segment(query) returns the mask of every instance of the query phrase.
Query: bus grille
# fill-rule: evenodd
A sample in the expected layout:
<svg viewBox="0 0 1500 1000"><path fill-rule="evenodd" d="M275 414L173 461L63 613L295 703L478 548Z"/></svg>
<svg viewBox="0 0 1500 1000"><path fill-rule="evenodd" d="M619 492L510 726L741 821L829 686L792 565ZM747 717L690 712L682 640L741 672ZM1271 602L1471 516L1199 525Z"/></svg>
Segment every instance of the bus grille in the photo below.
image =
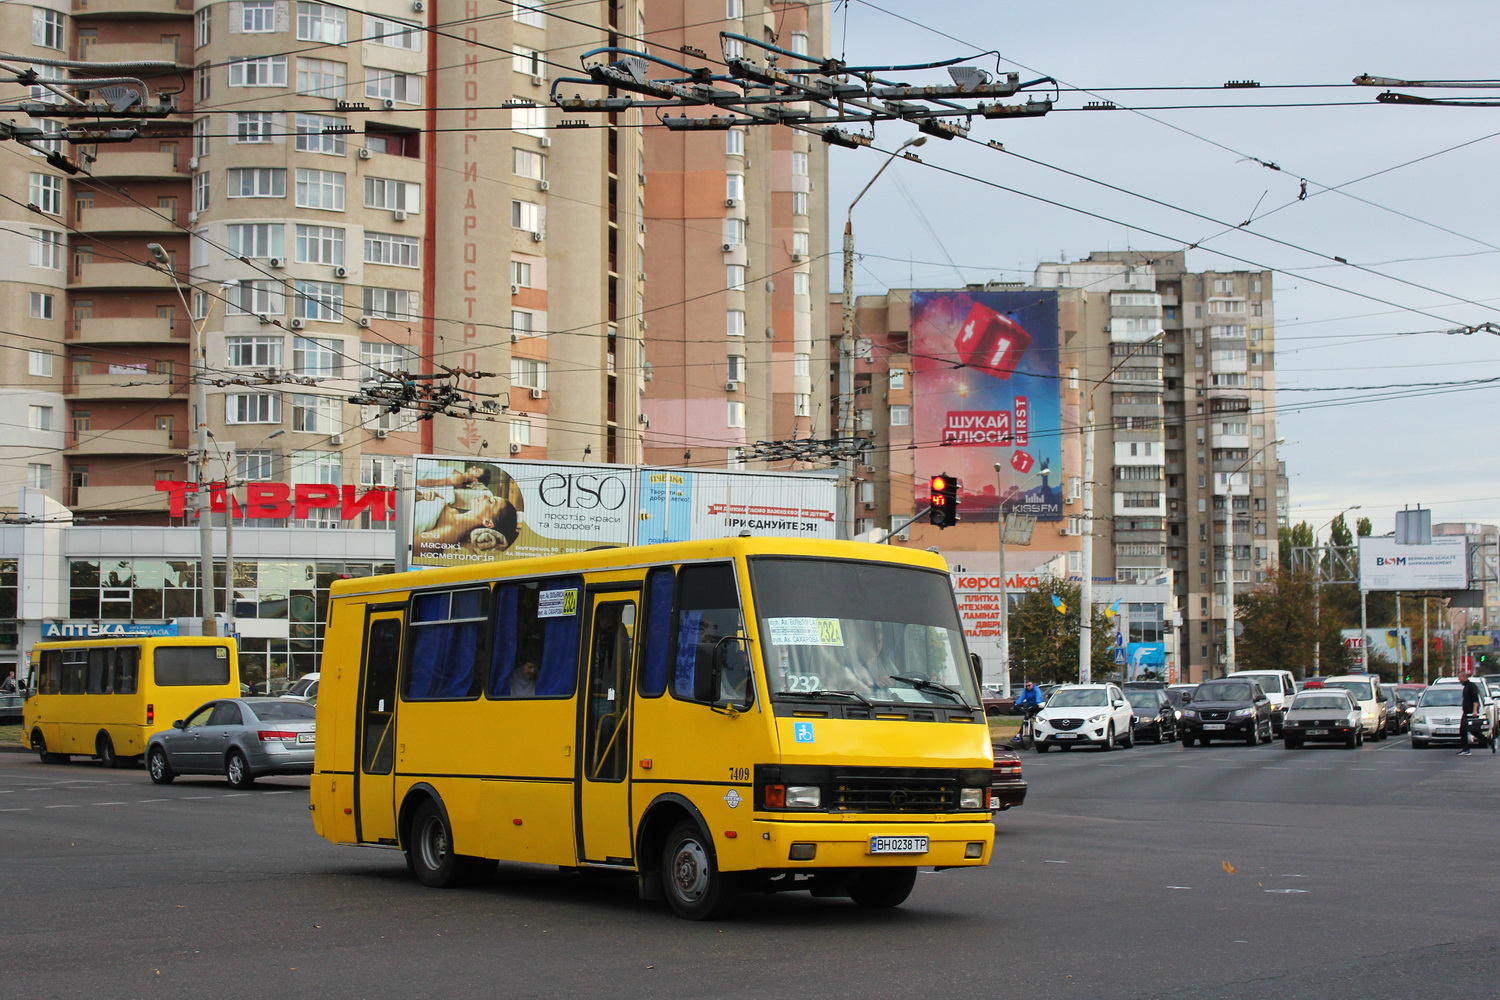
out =
<svg viewBox="0 0 1500 1000"><path fill-rule="evenodd" d="M832 790L830 806L832 811L861 812L942 812L954 810L957 806L958 786L957 776L953 774L917 777L910 775L883 775L878 773L836 774Z"/></svg>

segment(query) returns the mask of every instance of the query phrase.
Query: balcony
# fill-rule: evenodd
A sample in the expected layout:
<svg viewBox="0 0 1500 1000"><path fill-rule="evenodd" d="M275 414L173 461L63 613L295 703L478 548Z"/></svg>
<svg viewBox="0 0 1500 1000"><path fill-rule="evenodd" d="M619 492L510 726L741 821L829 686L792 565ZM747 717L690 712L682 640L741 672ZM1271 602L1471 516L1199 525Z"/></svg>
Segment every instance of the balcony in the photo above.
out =
<svg viewBox="0 0 1500 1000"><path fill-rule="evenodd" d="M133 233L171 235L181 232L174 220L156 211L138 206L117 206L119 207L87 208L80 212L77 225L80 231L87 233Z"/></svg>
<svg viewBox="0 0 1500 1000"><path fill-rule="evenodd" d="M97 43L87 46L85 58L90 62L107 63L142 64L156 62L169 62L187 66L179 60L179 45L168 42L156 43Z"/></svg>
<svg viewBox="0 0 1500 1000"><path fill-rule="evenodd" d="M69 344L158 343L174 340L187 341L191 330L186 322L179 323L168 319L156 317L135 317L131 318L85 318L79 323L73 336L69 338Z"/></svg>
<svg viewBox="0 0 1500 1000"><path fill-rule="evenodd" d="M150 512L167 510L168 494L164 492L156 492L152 483L132 486L80 486L75 489L76 496L72 506L75 511L86 510L122 510Z"/></svg>
<svg viewBox="0 0 1500 1000"><path fill-rule="evenodd" d="M153 151L128 152L121 150L109 150L100 153L92 168L92 175L97 178L146 181L185 180L188 175L182 168L178 156L170 152Z"/></svg>
<svg viewBox="0 0 1500 1000"><path fill-rule="evenodd" d="M69 377L64 391L70 399L89 400L124 400L145 399L158 401L179 387L170 376L153 372L119 372L74 374Z"/></svg>
<svg viewBox="0 0 1500 1000"><path fill-rule="evenodd" d="M172 291L174 287L170 275L142 264L121 262L83 264L70 282L70 288L160 290Z"/></svg>
<svg viewBox="0 0 1500 1000"><path fill-rule="evenodd" d="M71 435L67 455L81 457L99 455L147 455L180 453L186 445L174 446L172 431L148 429L86 430Z"/></svg>
<svg viewBox="0 0 1500 1000"><path fill-rule="evenodd" d="M72 16L102 19L131 20L156 20L191 17L193 13L193 0L73 0ZM101 58L93 55L91 49L90 58Z"/></svg>

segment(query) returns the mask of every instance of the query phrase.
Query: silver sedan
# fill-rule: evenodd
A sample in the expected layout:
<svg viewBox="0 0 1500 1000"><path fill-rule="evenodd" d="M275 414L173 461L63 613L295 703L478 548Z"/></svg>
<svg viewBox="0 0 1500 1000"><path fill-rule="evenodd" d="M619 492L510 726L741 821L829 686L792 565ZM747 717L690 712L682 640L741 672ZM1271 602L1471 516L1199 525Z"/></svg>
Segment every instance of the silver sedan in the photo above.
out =
<svg viewBox="0 0 1500 1000"><path fill-rule="evenodd" d="M262 775L311 774L315 745L315 707L302 702L260 697L245 697L210 701L167 730L151 735L146 749L146 766L153 782L166 785L179 775L202 774L223 774L234 788L246 788Z"/></svg>

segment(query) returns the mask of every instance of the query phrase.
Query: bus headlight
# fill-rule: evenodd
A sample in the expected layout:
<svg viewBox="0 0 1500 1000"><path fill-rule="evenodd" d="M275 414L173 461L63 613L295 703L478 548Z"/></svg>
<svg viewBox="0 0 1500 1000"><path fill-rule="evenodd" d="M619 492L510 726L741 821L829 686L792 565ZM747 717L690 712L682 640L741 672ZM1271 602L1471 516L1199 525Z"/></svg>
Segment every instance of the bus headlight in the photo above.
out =
<svg viewBox="0 0 1500 1000"><path fill-rule="evenodd" d="M816 809L821 808L821 790L819 786L802 786L788 785L785 791L785 808Z"/></svg>
<svg viewBox="0 0 1500 1000"><path fill-rule="evenodd" d="M959 808L965 810L977 810L985 807L985 797L986 789L976 788L961 788L959 799Z"/></svg>

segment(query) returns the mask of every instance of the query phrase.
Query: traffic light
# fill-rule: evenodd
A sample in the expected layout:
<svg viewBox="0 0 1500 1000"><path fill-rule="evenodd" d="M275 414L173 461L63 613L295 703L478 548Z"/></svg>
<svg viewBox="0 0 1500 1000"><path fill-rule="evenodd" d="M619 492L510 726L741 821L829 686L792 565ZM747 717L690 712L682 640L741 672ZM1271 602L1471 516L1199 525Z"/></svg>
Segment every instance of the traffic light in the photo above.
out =
<svg viewBox="0 0 1500 1000"><path fill-rule="evenodd" d="M961 483L957 478L943 474L931 477L929 491L930 523L942 529L959 521L959 503L958 496Z"/></svg>

